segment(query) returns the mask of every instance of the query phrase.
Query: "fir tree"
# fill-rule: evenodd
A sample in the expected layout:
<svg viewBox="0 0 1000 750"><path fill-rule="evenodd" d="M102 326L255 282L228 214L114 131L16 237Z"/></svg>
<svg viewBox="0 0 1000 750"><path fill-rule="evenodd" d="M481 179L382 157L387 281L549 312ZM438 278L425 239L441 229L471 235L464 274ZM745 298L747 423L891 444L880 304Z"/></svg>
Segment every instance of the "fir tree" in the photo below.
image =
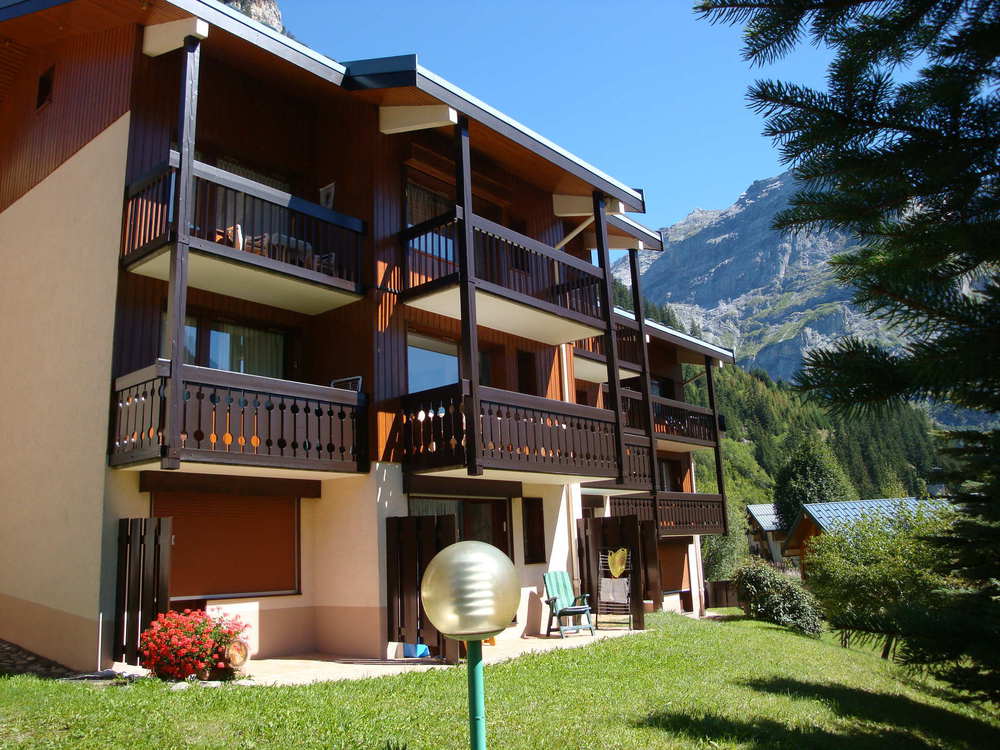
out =
<svg viewBox="0 0 1000 750"><path fill-rule="evenodd" d="M990 0L702 0L697 9L710 20L745 25L745 58L760 65L788 55L804 37L835 52L824 92L774 80L757 82L748 93L753 107L767 118L765 127L804 186L776 223L786 230L820 227L853 233L859 246L833 260L838 278L855 289L854 304L907 338L902 351L889 351L873 343L851 338L807 356L799 384L837 411L881 414L887 407L923 397L984 413L1000 412L1000 99L1000 2ZM941 572L963 579L965 590L941 595L933 608L914 612L903 660L934 669L953 684L977 696L1000 701L1000 518L1000 431L952 433L951 454L961 463L948 473L961 520L937 541Z"/></svg>
<svg viewBox="0 0 1000 750"><path fill-rule="evenodd" d="M856 492L833 453L817 436L811 436L802 440L776 478L774 494L774 503L783 529L789 530L804 504L842 501L856 499Z"/></svg>

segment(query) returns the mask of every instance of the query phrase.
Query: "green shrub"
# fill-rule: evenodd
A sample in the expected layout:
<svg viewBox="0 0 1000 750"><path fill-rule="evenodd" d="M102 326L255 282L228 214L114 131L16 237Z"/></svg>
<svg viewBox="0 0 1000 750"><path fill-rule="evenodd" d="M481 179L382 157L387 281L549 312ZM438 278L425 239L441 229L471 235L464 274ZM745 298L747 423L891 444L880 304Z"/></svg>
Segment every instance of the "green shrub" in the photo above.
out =
<svg viewBox="0 0 1000 750"><path fill-rule="evenodd" d="M751 558L737 569L734 578L738 599L746 612L751 618L773 623L810 636L818 636L822 630L820 610L815 598L796 581L774 569L771 565L757 558Z"/></svg>
<svg viewBox="0 0 1000 750"><path fill-rule="evenodd" d="M881 646L884 659L889 657L897 641L902 640L914 619L935 609L940 591L954 587L955 583L937 571L940 550L929 540L947 533L954 519L954 512L948 504L925 502L912 507L902 503L891 513L867 515L848 523L839 524L810 540L806 551L805 562L809 574L808 587L818 600L831 627L840 633L845 644L852 640L858 643L873 642Z"/></svg>

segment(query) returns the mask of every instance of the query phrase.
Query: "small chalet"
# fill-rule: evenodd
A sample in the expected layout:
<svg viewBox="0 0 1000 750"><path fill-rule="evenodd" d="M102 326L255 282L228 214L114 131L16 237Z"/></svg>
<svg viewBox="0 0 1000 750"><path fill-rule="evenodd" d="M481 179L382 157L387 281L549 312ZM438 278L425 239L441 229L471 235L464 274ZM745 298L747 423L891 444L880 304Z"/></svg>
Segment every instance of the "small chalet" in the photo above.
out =
<svg viewBox="0 0 1000 750"><path fill-rule="evenodd" d="M782 557L782 544L787 537L782 527L774 504L747 504L748 534L749 546L751 553L775 563L779 562Z"/></svg>
<svg viewBox="0 0 1000 750"><path fill-rule="evenodd" d="M859 520L864 516L881 515L888 516L896 514L901 507L914 508L922 501L918 498L909 497L905 498L890 498L822 503L809 503L804 505L788 533L783 548L783 556L788 557L801 557L809 540L841 523L848 523Z"/></svg>

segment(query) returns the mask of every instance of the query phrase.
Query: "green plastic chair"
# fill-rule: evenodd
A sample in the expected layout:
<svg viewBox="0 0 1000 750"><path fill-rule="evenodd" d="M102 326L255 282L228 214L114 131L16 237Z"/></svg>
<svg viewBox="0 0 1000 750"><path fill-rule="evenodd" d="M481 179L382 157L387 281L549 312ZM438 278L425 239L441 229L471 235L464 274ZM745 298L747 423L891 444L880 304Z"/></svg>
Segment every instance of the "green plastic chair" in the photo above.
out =
<svg viewBox="0 0 1000 750"><path fill-rule="evenodd" d="M552 571L543 575L547 598L546 603L551 611L546 634L547 638L551 633L554 621L560 633L561 638L565 638L566 633L589 629L592 636L595 635L595 628L591 620L591 609L589 603L589 594L575 595L567 571ZM576 616L581 618L580 624L574 624L573 620ZM565 617L569 619L568 626L561 623Z"/></svg>

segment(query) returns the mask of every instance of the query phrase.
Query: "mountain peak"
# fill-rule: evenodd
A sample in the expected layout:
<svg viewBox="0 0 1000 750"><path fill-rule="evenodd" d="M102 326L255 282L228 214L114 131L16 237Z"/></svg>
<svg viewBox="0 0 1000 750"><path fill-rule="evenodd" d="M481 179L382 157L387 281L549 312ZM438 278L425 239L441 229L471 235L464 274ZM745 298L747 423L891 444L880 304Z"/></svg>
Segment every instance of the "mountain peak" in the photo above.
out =
<svg viewBox="0 0 1000 750"><path fill-rule="evenodd" d="M670 304L687 326L696 321L708 339L732 348L745 365L764 368L773 378L790 379L800 369L802 354L816 347L826 346L844 335L855 335L890 342L878 326L850 306L851 290L837 283L827 260L850 247L850 237L840 232L801 231L785 235L771 228L776 214L786 208L798 185L789 171L770 177L753 181L731 206L723 209L695 209L682 220L663 230L668 242L662 253L640 253L640 265L645 295L653 302Z"/></svg>

